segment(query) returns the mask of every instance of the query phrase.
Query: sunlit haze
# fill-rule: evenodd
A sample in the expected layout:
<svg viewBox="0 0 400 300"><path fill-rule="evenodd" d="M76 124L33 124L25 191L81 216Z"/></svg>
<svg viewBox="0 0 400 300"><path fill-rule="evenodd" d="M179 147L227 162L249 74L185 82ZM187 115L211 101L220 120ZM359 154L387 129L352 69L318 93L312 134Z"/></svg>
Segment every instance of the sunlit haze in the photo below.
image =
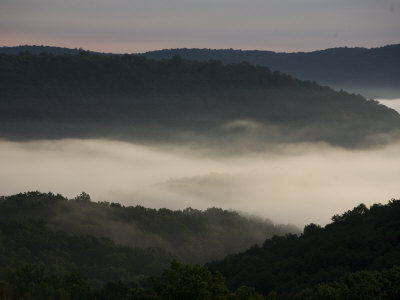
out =
<svg viewBox="0 0 400 300"><path fill-rule="evenodd" d="M43 141L20 143L0 142L0 189L4 195L30 190L51 191L61 193L71 198L83 191L89 193L94 201L111 201L120 202L126 205L142 205L146 207L181 209L188 207L203 209L214 206L237 210L281 223L290 223L302 226L311 222L326 224L334 214L348 210L361 203L370 204L387 201L400 195L400 147L397 145L375 150L351 151L329 147L322 144L303 144L282 146L271 152L236 156L204 156L192 150L173 150L161 147L155 148L120 142L101 140L63 140L59 141Z"/></svg>

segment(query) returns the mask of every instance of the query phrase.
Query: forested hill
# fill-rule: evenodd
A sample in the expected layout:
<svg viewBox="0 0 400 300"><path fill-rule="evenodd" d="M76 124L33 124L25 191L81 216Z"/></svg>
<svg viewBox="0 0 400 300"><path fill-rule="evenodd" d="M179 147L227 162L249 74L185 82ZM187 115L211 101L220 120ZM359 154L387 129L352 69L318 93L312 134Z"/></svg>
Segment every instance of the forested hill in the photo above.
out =
<svg viewBox="0 0 400 300"><path fill-rule="evenodd" d="M84 236L89 234L98 238L105 237L123 245L138 248L160 248L185 262L196 263L204 263L214 259L221 258L228 254L244 250L255 243L261 243L265 238L299 231L294 226L276 225L267 220L243 217L236 212L223 210L218 208L210 208L204 211L188 208L182 211L174 211L167 209L151 209L140 206L122 206L117 203L102 202L98 203L91 201L89 196L84 193L73 199L69 200L60 195L56 195L49 193L30 192L0 198L0 219L5 220L28 220L32 219L46 222L50 230L60 230L68 234Z"/></svg>
<svg viewBox="0 0 400 300"><path fill-rule="evenodd" d="M221 261L208 264L210 270L219 270L227 279L228 286L233 287L241 285L255 286L258 291L266 294L274 290L278 293L278 299L293 299L293 295L303 289L324 282L336 281L347 273L365 270L378 270L389 269L395 265L400 265L400 200L392 200L386 205L375 204L368 208L362 204L343 214L334 216L331 223L322 228L318 225L312 224L306 226L302 235L288 235L284 237L274 237L265 241L262 247L255 246L245 252L230 256ZM325 287L325 297L321 293L319 298L301 298L304 299L328 299L329 290L332 296L336 289L342 289L343 294L347 285L347 292L355 293L356 281L351 282L348 278L339 283ZM372 273L359 278L365 285L358 287L360 291L366 290L368 284L374 285ZM400 296L400 291L392 288L391 292ZM370 298L368 299L395 299L392 297ZM380 289L384 287L380 282ZM369 295L374 295L372 290Z"/></svg>
<svg viewBox="0 0 400 300"><path fill-rule="evenodd" d="M32 264L45 266L48 271L59 276L78 270L89 279L92 283L99 284L115 280L133 281L140 276L147 276L160 274L170 263L176 257L163 249L154 247L141 248L137 247L133 248L116 244L111 239L83 234L69 234L64 231L52 229L45 221L37 218L33 219L23 218L1 218L0 223L0 279L3 279L8 268L14 268L24 265ZM24 299L32 299L31 296Z"/></svg>
<svg viewBox="0 0 400 300"><path fill-rule="evenodd" d="M215 247L228 246L233 250L256 231L268 237L268 232L261 233L263 227L271 229L271 225L255 220L246 220L233 212L211 209L203 212L190 209L178 211L146 209L142 207L124 207L116 203L93 203L85 192L70 201L60 195L31 192L0 198L0 299L141 299L145 300L174 299L186 299L259 300L264 299L260 292L269 299L323 300L328 299L400 299L400 200L392 200L386 205L376 204L368 208L362 204L341 215L334 215L333 222L323 227L313 224L307 225L301 235L289 234L285 236L269 238L260 246L254 245L249 250L203 266L184 265L172 259L176 256L161 248L151 247L130 247L117 244L108 238L98 236L108 235L113 226L113 236L120 239L123 234L134 243L149 236L154 241L157 237L168 239L178 247L194 256L200 253L215 253Z"/></svg>
<svg viewBox="0 0 400 300"><path fill-rule="evenodd" d="M246 62L254 65L267 66L272 70L276 70L304 80L314 80L321 84L330 86L337 89L342 89L363 94L365 96L373 98L400 98L400 44L395 44L374 48L348 47L332 48L309 52L278 52L258 50L210 49L191 49L185 48L156 50L143 53L145 57L156 59L169 59L176 55L180 55L185 59L198 61L219 60L226 64ZM70 54L75 55L84 50L50 46L35 46L25 45L12 47L0 47L0 53L17 55L22 52L28 51L32 54L46 53L56 55ZM91 51L89 53L113 55L110 53L101 53Z"/></svg>
<svg viewBox="0 0 400 300"><path fill-rule="evenodd" d="M0 53L7 54L12 54L17 55L21 53L22 52L29 52L29 53L38 55L39 54L44 53L56 55L62 55L66 54L75 55L80 53L78 52L87 51L80 48L73 48L75 49L70 48L53 46L25 45L21 45L19 46L6 46L0 47ZM95 52L93 51L89 51L90 53L97 54L103 54L101 53Z"/></svg>
<svg viewBox="0 0 400 300"><path fill-rule="evenodd" d="M6 96L28 96L32 97L55 96L97 96L101 95L122 96L137 96L145 94L181 93L222 90L232 88L244 89L255 88L297 87L323 89L309 82L303 82L286 75L271 72L267 67L255 67L245 63L225 65L218 61L200 62L182 60L179 55L167 60L157 61L136 55L110 56L99 55L88 52L81 52L77 55L54 55L44 54L34 55L24 52L17 55L0 54L1 95Z"/></svg>
<svg viewBox="0 0 400 300"><path fill-rule="evenodd" d="M170 49L147 52L143 55L150 58L159 59L169 58L178 54L187 59L205 61L212 59L216 59L228 64L233 63L247 62L255 65L266 66L273 70L277 70L303 80L314 80L321 84L328 85L337 89L343 89L360 93L368 97L385 98L400 98L400 44L376 48L334 48L310 52L283 53L268 51L249 50L217 49Z"/></svg>
<svg viewBox="0 0 400 300"><path fill-rule="evenodd" d="M81 51L79 55L32 55L28 53L17 55L0 54L0 137L10 139L38 139L78 137L105 138L155 142L168 141L204 143L209 147L213 145L229 145L229 149L235 149L235 142L248 149L259 149L271 143L282 142L308 142L321 141L346 147L358 147L385 143L391 140L400 127L400 117L398 113L374 101L368 101L361 96L335 91L312 82L301 81L287 75L271 71L265 67L256 67L246 63L225 65L218 61L197 62L184 60L176 56L169 60L157 61L134 55L97 55Z"/></svg>

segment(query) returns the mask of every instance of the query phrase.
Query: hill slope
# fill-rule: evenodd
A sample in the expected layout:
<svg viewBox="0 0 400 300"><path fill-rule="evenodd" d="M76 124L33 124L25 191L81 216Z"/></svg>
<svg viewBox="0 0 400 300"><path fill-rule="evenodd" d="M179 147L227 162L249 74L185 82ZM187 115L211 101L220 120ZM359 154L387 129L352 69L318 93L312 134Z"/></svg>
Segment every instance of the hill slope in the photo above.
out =
<svg viewBox="0 0 400 300"><path fill-rule="evenodd" d="M347 47L333 48L308 52L294 52L290 53L256 50L210 49L189 49L185 48L156 50L143 53L145 57L156 59L169 59L176 55L181 55L184 59L201 61L218 60L226 64L246 62L254 65L265 66L271 69L286 73L303 80L313 80L336 89L343 89L353 92L359 93L371 98L400 98L400 43L376 48ZM17 55L21 52L28 51L33 54L47 53L57 55L67 54L76 55L83 49L72 49L60 47L23 45L12 47L0 47L0 53ZM89 51L94 54L104 54L111 55L111 53L100 53Z"/></svg>
<svg viewBox="0 0 400 300"><path fill-rule="evenodd" d="M262 148L271 143L282 142L306 142L321 141L345 147L356 147L386 143L400 127L400 117L398 113L374 101L368 101L360 96L334 91L311 82L300 81L289 76L271 71L265 67L255 67L246 63L225 65L217 61L202 62L186 61L177 56L170 60L156 61L133 55L109 56L82 53L78 55L32 55L24 53L17 55L0 54L0 137L11 139L61 138L74 137L97 137L141 141L195 142L207 145L244 144L250 149Z"/></svg>
<svg viewBox="0 0 400 300"><path fill-rule="evenodd" d="M153 51L145 53L146 57L157 59L166 59L178 54L187 59L205 61L212 59L216 59L228 64L245 61L255 65L266 66L273 70L277 70L303 80L314 80L321 84L328 85L334 88L357 92L372 98L400 98L400 44L376 48L335 48L310 52L280 53L269 51L223 49L219 50L209 49L173 49Z"/></svg>
<svg viewBox="0 0 400 300"><path fill-rule="evenodd" d="M139 206L133 207L124 207L117 203L110 203L104 202L96 203L91 201L87 194L83 194L75 199L69 200L60 195L46 194L35 192L29 192L0 198L0 219L34 219L45 220L52 230L61 230L69 234L80 235L92 235L98 237L106 237L124 245L143 248L156 247L166 250L185 262L196 263L204 263L211 260L223 257L228 254L244 250L253 244L262 242L266 236L281 235L290 232L299 232L294 226L274 225L269 221L242 217L238 213L215 208L211 208L205 211L201 211L189 208L182 211L174 211L167 209L150 209Z"/></svg>
<svg viewBox="0 0 400 300"><path fill-rule="evenodd" d="M388 269L395 265L400 265L400 200L392 200L386 205L375 204L368 209L365 205L360 205L342 215L336 215L332 218L333 222L322 228L314 224L306 226L301 236L291 235L267 239L262 247L253 247L247 251L236 255L227 256L224 260L208 264L210 269L221 271L223 275L227 277L227 283L231 288L241 285L254 286L259 291L265 294L273 290L277 291L280 299L292 299L293 295L300 290L320 283L338 280L343 274L364 270L379 270Z"/></svg>
<svg viewBox="0 0 400 300"><path fill-rule="evenodd" d="M350 211L332 218L333 222L322 228L314 224L307 225L301 235L290 234L283 237L276 236L266 240L262 247L254 246L242 253L231 255L220 261L209 263L206 267L188 266L175 262L158 277L145 279L144 275L158 275L173 257L161 248L132 248L115 244L111 240L90 235L72 234L56 229L77 230L84 232L86 228L96 227L107 232L107 226L102 227L94 222L112 222L101 215L108 214L116 228L121 228L117 221L136 219L136 230L144 226L143 222L151 226L149 216L164 227L173 228L175 236L182 237L180 227L196 226L197 230L207 236L199 224L200 212L186 211L189 215L185 222L182 213L165 210L150 210L146 212L140 207L125 208L115 204L89 202L86 193L73 200L68 200L59 195L32 192L1 198L0 243L0 270L11 267L7 272L0 272L0 295L36 292L49 293L49 287L55 291L63 286L68 290L68 280L72 275L78 282L85 283L83 290L74 290L86 300L94 297L83 297L84 293L98 294L98 299L109 299L116 295L136 295L136 299L160 299L155 294L162 293L161 298L193 298L200 293L221 292L219 299L263 299L253 289L243 286L253 286L270 299L398 299L400 276L400 200L392 200L386 205L376 204L368 208L361 204ZM222 217L222 211L212 210L213 219L219 219L229 231L233 223ZM224 283L224 277L217 273L210 274L209 269L213 272L220 271L226 278L226 283L231 290L236 290L236 298L231 296ZM70 215L73 209L83 209L83 217L79 219ZM73 218L64 223L53 220L60 218L60 211L64 212L67 219ZM209 248L200 251L213 251L214 243L209 239ZM90 279L91 287L86 282L76 270ZM236 243L240 242L243 233L236 232ZM227 239L220 238L219 244L227 244ZM180 222L179 226L172 227L173 220ZM49 217L48 226L41 218ZM44 266L50 272L44 276ZM236 225L243 226L236 218ZM204 295L204 299L215 298Z"/></svg>
<svg viewBox="0 0 400 300"><path fill-rule="evenodd" d="M62 55L66 54L71 55L76 55L85 50L81 49L82 48L77 49L77 48L74 49L70 48L53 46L25 45L22 45L18 46L6 46L0 47L0 53L17 55L23 52L28 52L32 54L37 55L44 53L56 55ZM90 53L96 54L102 54L96 52L90 51Z"/></svg>
<svg viewBox="0 0 400 300"><path fill-rule="evenodd" d="M52 274L64 275L78 269L94 283L102 283L118 279L131 282L136 276L147 276L160 274L163 269L167 267L174 256L159 248L132 248L115 244L112 240L88 235L70 235L62 231L52 230L43 220L21 219L5 219L1 218L0 223L1 242L0 247L0 277L4 276L4 270L27 264L43 264Z"/></svg>

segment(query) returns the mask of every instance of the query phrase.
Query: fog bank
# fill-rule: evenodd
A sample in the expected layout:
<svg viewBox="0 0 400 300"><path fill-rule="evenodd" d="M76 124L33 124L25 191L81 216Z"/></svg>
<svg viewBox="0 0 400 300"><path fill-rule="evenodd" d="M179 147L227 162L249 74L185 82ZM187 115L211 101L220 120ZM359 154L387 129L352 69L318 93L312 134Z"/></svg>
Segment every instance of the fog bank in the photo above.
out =
<svg viewBox="0 0 400 300"><path fill-rule="evenodd" d="M152 147L106 140L61 140L17 143L0 141L0 194L7 195L30 190L49 191L63 194L68 197L74 197L82 191L89 193L94 201L110 201L130 205L140 204L146 207L180 209L187 207L202 209L213 206L238 210L272 220L278 223L290 223L301 226L311 222L322 224L329 222L332 215L343 212L362 202L366 204L385 202L400 195L400 145L394 145L379 149L350 151L331 147L323 144L304 144L280 146L263 153L250 153L238 156L205 156L196 151L170 147Z"/></svg>
<svg viewBox="0 0 400 300"><path fill-rule="evenodd" d="M378 99L377 101L382 104L395 110L400 113L400 99Z"/></svg>

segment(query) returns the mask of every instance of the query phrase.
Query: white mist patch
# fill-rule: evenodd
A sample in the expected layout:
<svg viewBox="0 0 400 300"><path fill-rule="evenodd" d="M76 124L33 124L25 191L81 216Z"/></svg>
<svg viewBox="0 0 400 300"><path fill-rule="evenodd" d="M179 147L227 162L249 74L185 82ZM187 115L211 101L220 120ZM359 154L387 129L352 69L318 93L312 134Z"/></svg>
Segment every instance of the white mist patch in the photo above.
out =
<svg viewBox="0 0 400 300"><path fill-rule="evenodd" d="M395 110L400 113L400 99L377 99L378 102L386 106Z"/></svg>
<svg viewBox="0 0 400 300"><path fill-rule="evenodd" d="M301 226L311 222L322 224L328 223L333 214L341 213L363 202L368 205L379 202L383 203L400 196L400 145L394 145L379 149L360 151L349 151L316 144L285 145L263 153L234 156L203 156L178 148L156 148L121 142L102 140L62 140L19 143L0 141L0 194L7 195L32 190L59 193L71 198L83 191L89 193L94 201L120 202L126 205L142 205L148 207L179 209L190 207L201 209L213 206L238 210L272 220L277 223L290 223Z"/></svg>

